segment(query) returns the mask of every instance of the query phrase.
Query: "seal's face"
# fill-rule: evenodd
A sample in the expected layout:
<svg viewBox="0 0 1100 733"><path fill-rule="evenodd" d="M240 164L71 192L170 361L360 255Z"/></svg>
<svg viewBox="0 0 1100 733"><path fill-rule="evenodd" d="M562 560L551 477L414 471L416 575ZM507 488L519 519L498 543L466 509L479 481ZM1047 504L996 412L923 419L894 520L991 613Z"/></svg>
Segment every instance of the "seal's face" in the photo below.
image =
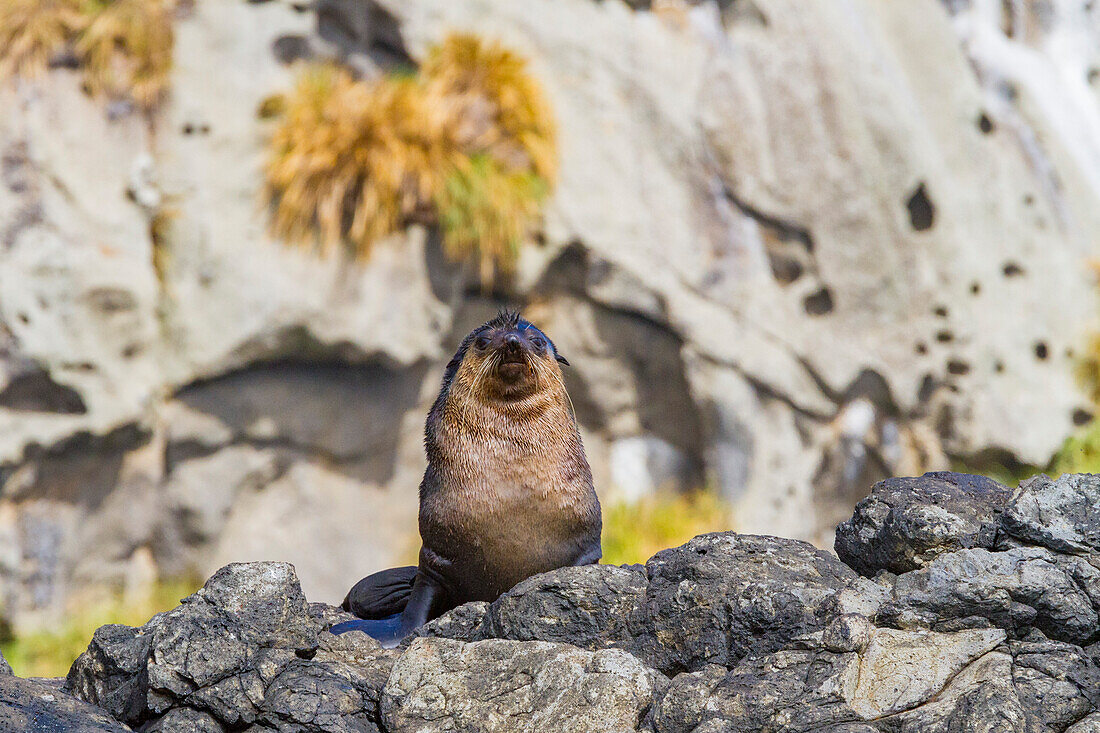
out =
<svg viewBox="0 0 1100 733"><path fill-rule="evenodd" d="M460 359L459 375L467 377L463 381L486 398L510 400L519 399L561 382L558 364L568 364L564 357L560 356L551 340L534 325L515 314L503 314L497 318L476 329L468 336L456 357Z"/></svg>

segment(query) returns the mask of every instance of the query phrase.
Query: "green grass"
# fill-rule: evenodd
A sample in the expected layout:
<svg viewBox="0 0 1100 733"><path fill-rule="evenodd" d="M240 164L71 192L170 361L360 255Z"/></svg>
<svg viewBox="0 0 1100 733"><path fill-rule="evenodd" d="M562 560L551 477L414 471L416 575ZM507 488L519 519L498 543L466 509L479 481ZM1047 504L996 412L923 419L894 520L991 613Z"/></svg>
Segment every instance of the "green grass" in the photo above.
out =
<svg viewBox="0 0 1100 733"><path fill-rule="evenodd" d="M532 171L508 169L488 155L478 154L459 161L445 178L441 189L436 193L435 202L443 234L445 251L453 260L460 261L472 256L476 259L483 283L491 282L498 268L507 272L514 267L522 241L533 227L549 189L547 182Z"/></svg>
<svg viewBox="0 0 1100 733"><path fill-rule="evenodd" d="M732 529L732 515L728 505L710 491L699 491L686 494L658 493L631 504L625 503L610 504L604 508L603 545L603 562L611 564L643 563L658 551L683 544L698 534Z"/></svg>
<svg viewBox="0 0 1100 733"><path fill-rule="evenodd" d="M1074 435L1067 438L1062 447L1052 460L1049 472L1053 477L1065 473L1100 473L1100 421L1094 420Z"/></svg>
<svg viewBox="0 0 1100 733"><path fill-rule="evenodd" d="M93 605L69 616L56 628L16 635L0 640L0 648L16 675L24 677L60 677L66 674L75 658L86 649L94 631L102 625L115 623L136 626L142 625L157 613L175 608L181 599L194 592L200 585L192 581L177 580L158 583L146 599L136 603L127 604L119 597Z"/></svg>

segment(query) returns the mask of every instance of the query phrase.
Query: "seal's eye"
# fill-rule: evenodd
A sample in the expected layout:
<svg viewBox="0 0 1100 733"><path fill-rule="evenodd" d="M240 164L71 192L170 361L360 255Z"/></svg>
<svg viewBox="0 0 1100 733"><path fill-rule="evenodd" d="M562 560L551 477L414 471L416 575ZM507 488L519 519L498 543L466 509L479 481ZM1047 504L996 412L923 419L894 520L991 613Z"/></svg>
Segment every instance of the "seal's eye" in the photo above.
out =
<svg viewBox="0 0 1100 733"><path fill-rule="evenodd" d="M489 344L491 340L489 336L485 335L480 335L475 341L477 348L481 349L485 349Z"/></svg>
<svg viewBox="0 0 1100 733"><path fill-rule="evenodd" d="M543 350L547 345L545 339L539 336L533 336L530 338L530 342L535 349L539 350Z"/></svg>

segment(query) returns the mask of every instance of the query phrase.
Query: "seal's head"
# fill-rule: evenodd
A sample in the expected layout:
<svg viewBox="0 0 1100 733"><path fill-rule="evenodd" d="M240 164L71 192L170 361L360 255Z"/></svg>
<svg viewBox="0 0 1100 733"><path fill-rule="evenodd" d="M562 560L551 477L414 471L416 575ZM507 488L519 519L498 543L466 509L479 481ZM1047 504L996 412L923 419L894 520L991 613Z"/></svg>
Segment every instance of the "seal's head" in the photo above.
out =
<svg viewBox="0 0 1100 733"><path fill-rule="evenodd" d="M463 341L447 369L444 381L447 388L456 379L474 395L486 400L516 401L548 389L564 391L559 364L568 365L568 361L559 354L555 346L546 334L515 312L505 312L472 331Z"/></svg>

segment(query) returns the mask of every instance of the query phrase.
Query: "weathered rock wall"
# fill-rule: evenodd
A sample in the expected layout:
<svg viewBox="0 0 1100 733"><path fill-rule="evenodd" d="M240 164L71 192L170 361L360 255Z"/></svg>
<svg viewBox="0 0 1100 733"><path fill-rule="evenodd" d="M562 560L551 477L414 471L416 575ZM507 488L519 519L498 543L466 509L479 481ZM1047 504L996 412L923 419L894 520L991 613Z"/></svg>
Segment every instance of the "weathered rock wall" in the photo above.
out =
<svg viewBox="0 0 1100 733"><path fill-rule="evenodd" d="M1011 490L979 477L945 473L882 482L837 531L837 551L852 567L802 541L718 532L658 553L644 565L566 568L530 578L491 603L468 603L429 623L396 649L386 650L358 631L336 637L325 630L349 616L325 604L308 604L291 566L281 563L234 564L217 572L198 593L141 627L103 626L66 677L65 692L101 707L120 721L143 731L401 732L406 731L646 731L650 733L791 732L871 733L1000 731L1038 733L1095 731L1100 719L1100 476L1042 477Z"/></svg>
<svg viewBox="0 0 1100 733"><path fill-rule="evenodd" d="M498 38L524 52L552 100L560 128L561 173L540 240L525 247L517 278L499 292L547 329L574 363L568 381L601 494L638 494L660 484L713 485L735 502L739 528L821 541L873 479L945 466L949 458L998 453L1041 464L1090 409L1071 376L1097 306L1084 264L1098 242L1097 13L1077 3L1012 4L1011 22L989 3L781 1L627 4L614 1L277 2L197 2L179 17L170 102L152 121L89 101L65 68L0 91L0 581L7 615L57 613L78 590L107 583L138 585L159 573L209 572L231 560L293 560L309 596L335 600L353 580L408 553L422 459L419 430L445 361L458 338L499 304L443 257L435 233L418 228L380 244L364 265L285 248L268 237L259 195L266 125L256 114L262 100L292 84L291 56L337 56L369 75L380 58L421 54L453 28Z"/></svg>

